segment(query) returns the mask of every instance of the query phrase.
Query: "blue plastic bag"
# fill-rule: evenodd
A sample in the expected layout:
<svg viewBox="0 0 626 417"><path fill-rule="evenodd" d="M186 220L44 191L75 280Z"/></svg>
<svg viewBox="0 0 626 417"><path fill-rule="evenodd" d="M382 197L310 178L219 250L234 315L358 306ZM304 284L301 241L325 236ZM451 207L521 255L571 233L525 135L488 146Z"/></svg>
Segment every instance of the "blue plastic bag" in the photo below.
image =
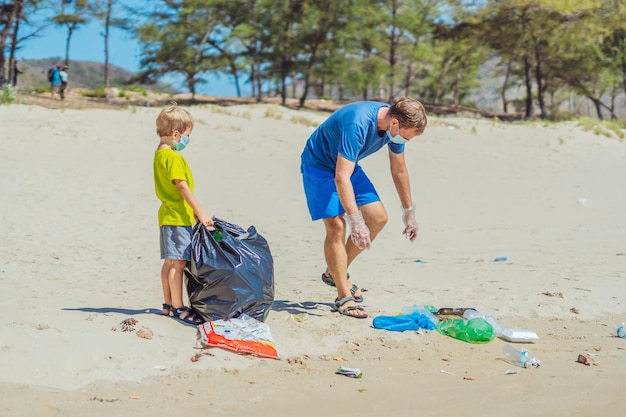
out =
<svg viewBox="0 0 626 417"><path fill-rule="evenodd" d="M418 313L412 313L410 314L406 314L391 316L378 316L373 319L373 327L393 331L398 331L400 332L408 330L416 331L422 328L428 330L433 330L437 327L426 315Z"/></svg>

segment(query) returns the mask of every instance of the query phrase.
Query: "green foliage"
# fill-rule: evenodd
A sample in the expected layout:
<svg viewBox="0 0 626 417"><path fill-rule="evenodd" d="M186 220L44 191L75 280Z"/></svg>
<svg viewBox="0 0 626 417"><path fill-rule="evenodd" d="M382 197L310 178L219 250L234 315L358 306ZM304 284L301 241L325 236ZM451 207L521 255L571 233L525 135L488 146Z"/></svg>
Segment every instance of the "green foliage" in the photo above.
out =
<svg viewBox="0 0 626 417"><path fill-rule="evenodd" d="M72 31L92 18L104 19L115 5L112 26L132 29L141 46L142 75L137 82L156 80L169 73L182 77L192 95L211 73L227 73L239 87L240 78L254 85L253 93L260 98L259 87L274 92L285 98L299 96L301 105L310 94L335 99L382 99L390 101L404 95L411 95L434 104L473 104L488 77L495 97L511 104L531 118L538 114L543 119L567 118L563 103L572 96L584 97L592 102L599 119L607 115L614 119L626 88L626 2L609 0L486 0L482 1L444 0L159 0L139 3L131 8L122 2L109 0L77 0L71 1L46 2L51 22L68 28L68 41ZM101 67L93 69L71 63L70 86L93 88L102 81ZM145 87L123 86L120 96L133 92L147 94ZM45 85L45 68L35 77L44 81L28 87L33 89ZM111 73L111 86L123 83ZM26 73L19 76L26 82L32 75ZM80 85L88 78L88 85Z"/></svg>
<svg viewBox="0 0 626 417"><path fill-rule="evenodd" d="M89 89L81 91L81 95L86 96L84 97L99 98L106 98L106 92L103 86L100 86L94 90Z"/></svg>
<svg viewBox="0 0 626 417"><path fill-rule="evenodd" d="M16 97L17 89L8 85L3 87L0 91L0 104L11 104L15 102Z"/></svg>
<svg viewBox="0 0 626 417"><path fill-rule="evenodd" d="M619 120L611 121L600 121L596 119L586 118L580 118L577 124L582 127L586 131L592 131L596 135L612 138L624 139L625 135L624 130L626 127L623 121Z"/></svg>
<svg viewBox="0 0 626 417"><path fill-rule="evenodd" d="M306 126L315 128L320 124L308 118L300 116L293 116L290 121L293 123L298 124L302 124Z"/></svg>
<svg viewBox="0 0 626 417"><path fill-rule="evenodd" d="M148 91L145 87L136 85L130 85L125 88L128 90L134 92L140 93L144 96L147 96L148 92Z"/></svg>

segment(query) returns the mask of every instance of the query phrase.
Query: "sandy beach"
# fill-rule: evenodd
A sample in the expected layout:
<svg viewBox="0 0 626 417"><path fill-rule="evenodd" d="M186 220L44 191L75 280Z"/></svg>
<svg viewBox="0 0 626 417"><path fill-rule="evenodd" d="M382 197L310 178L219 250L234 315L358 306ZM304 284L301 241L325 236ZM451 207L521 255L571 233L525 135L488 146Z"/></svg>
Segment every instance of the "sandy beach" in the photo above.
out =
<svg viewBox="0 0 626 417"><path fill-rule="evenodd" d="M211 105L190 108L197 123L185 156L193 172L198 200L211 214L244 227L254 225L270 244L275 267L275 302L267 320L281 360L238 355L218 348L198 349L195 329L159 315L162 302L157 217L158 203L153 190L152 160L157 141L154 122L160 108L96 109L52 109L20 104L0 107L0 124L5 134L4 158L0 168L0 292L3 296L0 324L0 416L314 416L623 416L626 405L626 340L616 337L616 326L626 320L626 142L586 131L575 123L510 123L462 117L431 117L426 133L406 146L420 235L412 244L403 237L399 203L391 178L385 149L363 161L362 165L378 189L391 219L374 243L350 268L351 280L366 289L364 306L371 317L364 321L348 318L331 311L336 292L319 279L325 268L322 247L324 224L309 219L299 173L300 152L313 128L327 117L327 113L291 110L268 104L222 107ZM506 326L530 329L540 336L536 343L513 346L527 349L542 362L539 368L523 369L505 361L501 338L484 344L468 344L433 331L393 332L372 328L372 317L395 314L412 305L443 307L471 307L491 315ZM334 374L339 366L358 367L364 375L357 379ZM588 367L576 361L578 354L590 353L598 365ZM136 319L135 331L122 331L121 321Z"/></svg>

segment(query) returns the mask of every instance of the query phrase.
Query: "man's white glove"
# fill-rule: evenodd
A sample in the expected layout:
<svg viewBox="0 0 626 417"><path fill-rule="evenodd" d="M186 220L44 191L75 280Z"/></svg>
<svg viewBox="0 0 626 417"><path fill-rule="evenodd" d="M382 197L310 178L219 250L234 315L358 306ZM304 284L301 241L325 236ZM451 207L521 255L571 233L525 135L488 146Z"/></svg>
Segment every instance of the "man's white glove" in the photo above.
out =
<svg viewBox="0 0 626 417"><path fill-rule="evenodd" d="M402 219L405 226L403 233L411 241L415 240L417 236L419 228L415 218L415 214L416 206L414 203L411 207L402 209L403 211Z"/></svg>
<svg viewBox="0 0 626 417"><path fill-rule="evenodd" d="M371 243L370 237L370 233L369 229L366 224L362 215L361 210L356 213L347 215L350 224L351 232L351 240L358 248L362 250L370 247Z"/></svg>

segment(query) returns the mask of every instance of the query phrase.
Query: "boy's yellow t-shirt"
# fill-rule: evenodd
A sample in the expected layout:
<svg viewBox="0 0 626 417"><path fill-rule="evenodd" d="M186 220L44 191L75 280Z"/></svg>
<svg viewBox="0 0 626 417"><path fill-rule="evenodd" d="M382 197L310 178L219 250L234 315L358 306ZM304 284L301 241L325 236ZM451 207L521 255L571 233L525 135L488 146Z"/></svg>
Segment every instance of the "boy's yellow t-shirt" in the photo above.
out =
<svg viewBox="0 0 626 417"><path fill-rule="evenodd" d="M173 180L185 180L193 193L194 191L194 183L192 174L188 165L182 155L175 151L169 148L156 150L153 165L156 197L162 202L158 212L158 216L159 226L167 225L174 226L191 226L195 224L195 220L193 210L184 199Z"/></svg>

